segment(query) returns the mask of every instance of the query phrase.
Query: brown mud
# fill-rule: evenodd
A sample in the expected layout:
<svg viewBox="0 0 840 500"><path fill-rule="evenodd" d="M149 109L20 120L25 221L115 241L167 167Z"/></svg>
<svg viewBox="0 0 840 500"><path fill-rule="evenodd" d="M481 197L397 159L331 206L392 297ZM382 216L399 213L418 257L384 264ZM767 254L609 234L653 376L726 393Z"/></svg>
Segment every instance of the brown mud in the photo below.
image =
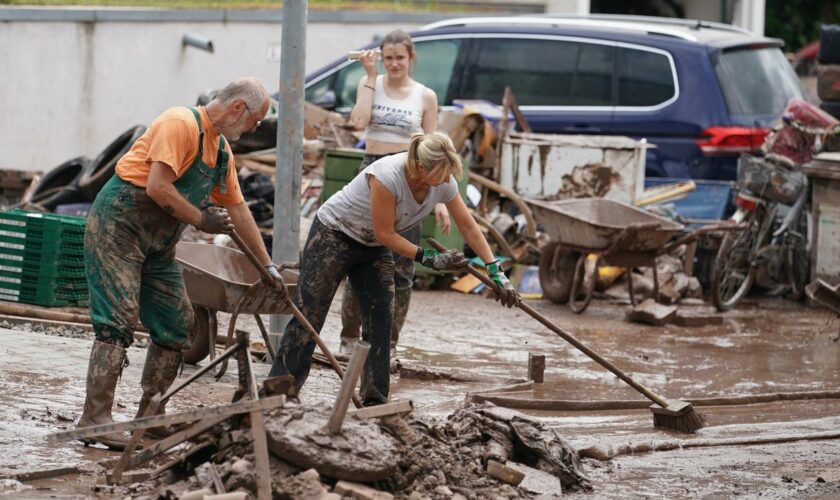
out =
<svg viewBox="0 0 840 500"><path fill-rule="evenodd" d="M596 300L582 316L546 301L528 301L540 312L649 387L669 398L740 396L759 393L840 390L840 334L837 323L818 311L781 300L751 300L724 316L723 325L694 328L644 326L623 321L625 308ZM640 398L637 393L521 311L502 309L494 301L450 291L415 292L397 353L406 366L427 366L440 372L469 373L482 381L392 379L391 398L414 400L418 419L443 418L462 407L466 392L488 389L526 376L528 351L546 355L545 383L535 391L535 397L550 399L607 400ZM762 445L683 449L621 456L606 462L583 459L583 469L598 497L656 496L681 497L745 495L775 498L837 496L840 489L840 441L826 440ZM43 438L47 433L71 428L81 412L90 340L56 337L34 332L0 330L0 398L0 475L77 465L84 471L95 470L97 462L116 454L74 442L49 447ZM722 439L750 436L765 437L823 432L840 428L840 400L784 401L744 406L702 408L708 425L693 437L653 429L650 411L552 412L525 411L562 436L573 448L600 446ZM229 402L236 376L234 366L220 383L209 376L191 385L170 402L168 411ZM31 489L7 494L17 497L108 495L108 490L92 491L90 474L27 482ZM145 349L129 349L130 364L118 386L115 420L132 419L141 393L139 383ZM304 404L331 405L339 385L334 372L315 366L300 396ZM337 348L340 328L340 292L329 312L322 335L329 346ZM237 325L260 337L252 318L243 316ZM268 364L256 364L259 380L267 376ZM226 331L226 318L220 318L220 331ZM182 378L196 369L188 366Z"/></svg>

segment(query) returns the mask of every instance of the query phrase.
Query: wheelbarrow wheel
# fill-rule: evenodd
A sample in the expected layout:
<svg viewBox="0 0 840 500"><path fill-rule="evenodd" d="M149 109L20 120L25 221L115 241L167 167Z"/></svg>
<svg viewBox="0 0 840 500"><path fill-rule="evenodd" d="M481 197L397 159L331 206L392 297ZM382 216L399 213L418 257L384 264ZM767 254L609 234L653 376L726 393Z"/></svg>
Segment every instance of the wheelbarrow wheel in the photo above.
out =
<svg viewBox="0 0 840 500"><path fill-rule="evenodd" d="M217 327L216 311L212 310L193 304L193 309L196 325L191 334L191 343L190 347L184 354L184 362L193 365L197 364L208 356L211 348L210 344L211 330L215 339Z"/></svg>
<svg viewBox="0 0 840 500"><path fill-rule="evenodd" d="M539 267L539 278L543 296L553 302L562 304L568 302L572 286L575 270L575 266L581 253L565 249L558 242L551 242L540 252Z"/></svg>
<svg viewBox="0 0 840 500"><path fill-rule="evenodd" d="M572 311L579 314L585 311L590 303L593 297L598 265L598 257L590 259L587 254L581 254L576 264L569 297L568 304Z"/></svg>

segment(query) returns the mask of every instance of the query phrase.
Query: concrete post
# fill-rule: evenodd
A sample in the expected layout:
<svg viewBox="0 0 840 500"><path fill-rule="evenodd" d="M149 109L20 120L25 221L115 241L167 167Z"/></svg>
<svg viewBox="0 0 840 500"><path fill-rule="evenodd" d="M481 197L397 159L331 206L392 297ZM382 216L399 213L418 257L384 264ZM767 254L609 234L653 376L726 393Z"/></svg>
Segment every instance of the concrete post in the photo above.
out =
<svg viewBox="0 0 840 500"><path fill-rule="evenodd" d="M276 181L274 211L272 259L276 263L299 261L300 205L300 192L302 169L302 149L304 117L304 94L307 14L307 0L285 0L283 6L281 49L276 167ZM271 315L269 338L272 344L271 348L276 350L282 332L291 315Z"/></svg>

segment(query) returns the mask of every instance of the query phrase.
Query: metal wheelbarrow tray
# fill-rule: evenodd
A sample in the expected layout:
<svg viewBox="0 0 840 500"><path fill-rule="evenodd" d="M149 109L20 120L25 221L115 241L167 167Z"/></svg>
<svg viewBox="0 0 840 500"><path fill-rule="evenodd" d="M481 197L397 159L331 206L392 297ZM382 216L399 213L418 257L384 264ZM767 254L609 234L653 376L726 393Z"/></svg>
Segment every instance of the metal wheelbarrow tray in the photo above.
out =
<svg viewBox="0 0 840 500"><path fill-rule="evenodd" d="M196 317L196 327L191 338L192 346L184 355L185 362L195 364L209 354L213 357L217 330L216 311L232 313L227 344L233 344L236 319L239 314L253 314L269 349L267 333L259 314L291 314L291 310L261 280L258 272L243 253L235 249L208 244L187 242L179 242L176 247L176 259L181 268L186 290ZM282 273L288 292L293 295L297 287L298 271L283 268Z"/></svg>
<svg viewBox="0 0 840 500"><path fill-rule="evenodd" d="M624 203L600 198L582 198L549 202L534 200L527 200L533 211L535 220L551 238L551 243L544 249L540 259L540 280L545 296L556 302L567 302L574 312L583 312L591 301L598 265L605 264L631 269L642 266L653 267L654 297L658 297L659 284L656 269L656 257L669 252L680 245L692 242L707 232L736 229L732 224L726 227L715 225L703 227L687 233L683 225ZM636 304L632 281L632 272L627 272L630 303Z"/></svg>
<svg viewBox="0 0 840 500"><path fill-rule="evenodd" d="M528 200L537 221L551 238L565 246L588 252L600 252L612 249L612 252L654 252L676 235L684 231L684 226L680 224L624 203L598 198L561 200L552 202ZM634 233L632 238L626 235L630 232Z"/></svg>

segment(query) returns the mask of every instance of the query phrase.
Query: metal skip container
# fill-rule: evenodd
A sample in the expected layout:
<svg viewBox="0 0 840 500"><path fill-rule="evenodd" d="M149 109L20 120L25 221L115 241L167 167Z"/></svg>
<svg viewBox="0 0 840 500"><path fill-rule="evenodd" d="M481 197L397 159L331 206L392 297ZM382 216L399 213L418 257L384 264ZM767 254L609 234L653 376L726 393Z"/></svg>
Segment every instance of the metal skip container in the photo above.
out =
<svg viewBox="0 0 840 500"><path fill-rule="evenodd" d="M588 197L598 197L633 204L642 197L644 185L646 149L654 146L643 140L635 140L628 137L613 136L562 135L512 132L503 140L499 173L500 183L523 197L547 200Z"/></svg>

